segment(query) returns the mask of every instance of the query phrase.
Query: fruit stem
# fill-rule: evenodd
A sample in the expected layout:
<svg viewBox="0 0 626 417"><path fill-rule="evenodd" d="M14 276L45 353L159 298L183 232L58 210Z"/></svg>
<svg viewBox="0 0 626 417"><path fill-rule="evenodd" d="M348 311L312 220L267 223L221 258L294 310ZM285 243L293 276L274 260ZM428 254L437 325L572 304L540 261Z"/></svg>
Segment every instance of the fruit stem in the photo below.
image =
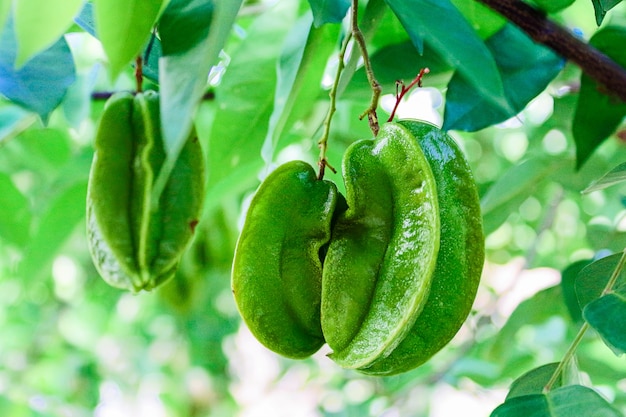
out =
<svg viewBox="0 0 626 417"><path fill-rule="evenodd" d="M377 136L379 129L379 124L376 112L380 96L382 91L382 87L376 79L371 64L367 50L365 39L358 25L358 0L352 0L351 15L351 32L360 50L363 60L365 71L372 90L372 97L370 102L370 106L366 109L364 113L360 115L359 119L363 119L367 114L370 128L375 136Z"/></svg>
<svg viewBox="0 0 626 417"><path fill-rule="evenodd" d="M324 127L322 136L318 143L320 150L320 156L318 164L319 170L318 179L324 179L325 169L327 167L334 173L338 172L328 162L326 155L328 144L328 140L330 133L330 127L333 116L336 110L336 101L337 91L341 74L345 66L344 57L352 36L351 33L348 33L343 43L338 56L339 61L335 77L329 94L330 102L328 111L323 124Z"/></svg>
<svg viewBox="0 0 626 417"><path fill-rule="evenodd" d="M141 94L142 90L143 76L143 60L141 56L137 56L136 61L135 74L136 88L136 92Z"/></svg>
<svg viewBox="0 0 626 417"><path fill-rule="evenodd" d="M572 359L578 346L581 342L586 332L591 326L586 321L581 327L578 333L559 364L552 375L550 379L544 388L544 392L549 392L558 379L567 363ZM617 281L626 262L626 248L622 251L622 255L617 265L607 283L600 296L603 296L611 292Z"/></svg>

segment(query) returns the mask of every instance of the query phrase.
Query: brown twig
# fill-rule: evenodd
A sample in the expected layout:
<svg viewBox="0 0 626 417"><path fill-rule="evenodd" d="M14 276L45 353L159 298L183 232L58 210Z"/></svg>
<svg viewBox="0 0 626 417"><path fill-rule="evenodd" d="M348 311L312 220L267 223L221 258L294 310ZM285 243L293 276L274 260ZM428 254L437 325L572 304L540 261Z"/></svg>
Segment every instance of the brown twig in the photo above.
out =
<svg viewBox="0 0 626 417"><path fill-rule="evenodd" d="M616 96L626 103L626 70L600 51L576 37L566 29L547 18L545 14L538 10L519 0L476 0L497 12L516 25L525 32L536 42L545 45L566 59L579 66L584 73L605 87L606 91Z"/></svg>
<svg viewBox="0 0 626 417"><path fill-rule="evenodd" d="M359 28L358 23L358 0L352 0L351 15L351 31L354 39L360 50L363 61L366 74L372 90L372 96L370 105L360 117L360 120L367 115L370 128L375 136L377 136L379 129L379 124L376 110L378 106L379 99L382 92L382 88L380 84L375 78L369 57L365 40L363 34Z"/></svg>
<svg viewBox="0 0 626 417"><path fill-rule="evenodd" d="M318 142L318 145L320 149L320 157L318 163L319 170L318 179L321 180L324 178L326 166L334 173L338 172L328 161L326 155L328 147L328 141L330 134L330 128L333 116L336 110L337 91L340 78L345 66L344 60L346 51L352 37L349 33L344 40L338 55L338 65L334 80L329 95L329 108L323 124L323 131L322 136Z"/></svg>
<svg viewBox="0 0 626 417"><path fill-rule="evenodd" d="M393 121L396 112L399 105L405 94L409 91L416 85L419 87L423 86L421 82L424 75L428 74L430 72L429 68L423 68L414 79L407 87L399 80L397 86L402 86L401 90L396 92L396 102L392 111L387 121L389 122Z"/></svg>
<svg viewBox="0 0 626 417"><path fill-rule="evenodd" d="M143 60L141 56L138 56L136 59L135 75L136 85L136 90L137 94L142 92L143 80Z"/></svg>
<svg viewBox="0 0 626 417"><path fill-rule="evenodd" d="M91 93L91 99L94 100L107 100L116 92L106 91L96 91ZM205 92L202 98L203 101L210 101L215 99L215 92L211 90L212 91L209 91Z"/></svg>

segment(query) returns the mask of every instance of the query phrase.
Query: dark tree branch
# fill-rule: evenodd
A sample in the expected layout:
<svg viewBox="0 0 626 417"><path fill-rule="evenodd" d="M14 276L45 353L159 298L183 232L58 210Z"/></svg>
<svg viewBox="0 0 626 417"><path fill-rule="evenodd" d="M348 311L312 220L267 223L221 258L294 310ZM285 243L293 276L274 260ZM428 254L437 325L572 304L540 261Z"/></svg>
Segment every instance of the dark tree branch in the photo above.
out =
<svg viewBox="0 0 626 417"><path fill-rule="evenodd" d="M96 91L91 93L91 99L94 100L107 100L116 92L106 91ZM206 91L202 97L203 102L204 101L210 101L215 99L215 95L214 91L210 90Z"/></svg>
<svg viewBox="0 0 626 417"><path fill-rule="evenodd" d="M605 87L607 92L616 96L626 103L626 70L611 59L590 45L577 38L564 28L548 19L543 13L519 0L476 0L497 12L526 32L535 42L540 43L548 47L564 58L578 65L584 73Z"/></svg>

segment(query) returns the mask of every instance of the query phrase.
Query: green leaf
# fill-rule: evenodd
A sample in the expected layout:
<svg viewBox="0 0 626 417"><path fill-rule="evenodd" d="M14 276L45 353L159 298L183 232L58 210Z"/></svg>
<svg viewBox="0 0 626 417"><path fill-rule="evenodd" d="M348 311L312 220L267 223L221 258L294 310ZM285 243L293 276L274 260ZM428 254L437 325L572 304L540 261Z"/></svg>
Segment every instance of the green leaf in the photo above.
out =
<svg viewBox="0 0 626 417"><path fill-rule="evenodd" d="M541 155L529 158L505 172L491 187L486 193L481 200L482 211L484 218L490 215L508 202L521 196L526 197L530 195L542 181L546 181L550 174L569 162L565 160L553 157L549 157Z"/></svg>
<svg viewBox="0 0 626 417"><path fill-rule="evenodd" d="M93 10L93 3L87 1L83 6L77 16L75 16L74 21L76 24L92 36L97 37L95 20Z"/></svg>
<svg viewBox="0 0 626 417"><path fill-rule="evenodd" d="M49 0L45 1L35 0L19 0L14 3L14 24L16 38L19 46L15 65L20 68L26 61L54 44L64 33L71 24L74 17L79 11L84 0Z"/></svg>
<svg viewBox="0 0 626 417"><path fill-rule="evenodd" d="M626 104L615 97L603 87L586 75L582 73L580 91L572 125L572 131L576 145L577 168L580 168L601 143L613 133L626 114ZM596 32L589 43L626 68L626 56L623 52L623 46L626 42L626 28L620 27L607 27Z"/></svg>
<svg viewBox="0 0 626 417"><path fill-rule="evenodd" d="M150 37L153 28L162 6L162 0L94 0L96 29L98 37L109 60L111 78L115 79L127 65L138 56Z"/></svg>
<svg viewBox="0 0 626 417"><path fill-rule="evenodd" d="M621 0L592 0L594 8L596 20L597 25L600 26L607 12L617 5L623 1Z"/></svg>
<svg viewBox="0 0 626 417"><path fill-rule="evenodd" d="M13 102L39 114L45 122L49 115L60 103L68 88L75 80L75 71L73 58L67 43L63 37L47 49L34 57L17 70L14 65L17 54L17 42L14 35L12 18L8 20L0 37L0 83L0 93Z"/></svg>
<svg viewBox="0 0 626 417"><path fill-rule="evenodd" d="M483 229L486 236L487 236L494 232L506 222L510 218L511 213L515 213L531 193L535 192L540 187L542 187L546 184L538 184L537 188L533 190L527 190L526 192L513 195L507 200L503 200L501 204L487 214L483 213Z"/></svg>
<svg viewBox="0 0 626 417"><path fill-rule="evenodd" d="M144 60L142 67L143 75L153 80L158 81L158 62L162 54L161 40L155 37L152 37L141 55L143 56ZM97 37L94 17L93 14L93 4L89 2L86 2L80 12L74 19L75 23L84 30L93 36ZM150 49L149 54L146 54L148 48Z"/></svg>
<svg viewBox="0 0 626 417"><path fill-rule="evenodd" d="M506 402L495 409L489 417L548 417L551 415L546 412L547 405L547 401L544 395L538 394L519 397L516 397Z"/></svg>
<svg viewBox="0 0 626 417"><path fill-rule="evenodd" d="M315 27L319 27L326 23L337 23L341 22L351 4L350 0L308 0L313 14Z"/></svg>
<svg viewBox="0 0 626 417"><path fill-rule="evenodd" d="M187 52L205 40L209 33L212 18L215 6L212 0L171 0L160 19L158 26L162 41L163 55L169 55L182 54Z"/></svg>
<svg viewBox="0 0 626 417"><path fill-rule="evenodd" d="M261 149L269 127L269 119L272 112L277 79L276 68L285 38L297 19L297 4L293 2L279 2L267 12L257 18L249 28L243 41L231 54L231 61L216 91L215 106L215 113L211 118L213 122L209 132L204 133L199 129L198 134L208 134L208 165L209 187L207 193L207 205L216 188L236 189L239 185L236 181L245 183L251 174L254 179L262 165Z"/></svg>
<svg viewBox="0 0 626 417"><path fill-rule="evenodd" d="M594 223L596 222L587 225L586 238L592 248L601 248L613 252L617 252L623 250L626 245L626 231L619 230L614 224L603 222ZM621 205L616 200L615 205L616 206Z"/></svg>
<svg viewBox="0 0 626 417"><path fill-rule="evenodd" d="M496 408L492 413L490 417L569 417L573 416L582 417L621 417L621 413L616 410L603 398L590 388L578 385L571 385L550 391L546 394L537 394L515 397Z"/></svg>
<svg viewBox="0 0 626 417"><path fill-rule="evenodd" d="M516 397L537 394L541 394L543 391L545 386L552 376L560 363L557 362L544 365L527 372L512 383L508 395L507 393L506 402ZM556 388L557 388L563 385L558 381Z"/></svg>
<svg viewBox="0 0 626 417"><path fill-rule="evenodd" d="M573 4L575 0L532 0L538 8L547 13L555 13L566 8L572 4Z"/></svg>
<svg viewBox="0 0 626 417"><path fill-rule="evenodd" d="M299 19L287 36L287 40L281 55L278 70L278 76L272 114L269 121L269 126L262 152L265 162L271 162L279 140L297 120L305 115L312 109L321 90L321 83L329 56L335 50L339 27L335 25L327 25L317 28L313 27L310 14Z"/></svg>
<svg viewBox="0 0 626 417"><path fill-rule="evenodd" d="M475 131L506 120L523 110L530 101L542 92L563 67L564 61L550 50L534 42L523 32L512 24L508 24L501 30L486 41L487 46L494 56L504 87L503 99L508 103L508 107L497 106L492 99L482 96L475 86L457 72L448 85L443 130L455 129L469 131Z"/></svg>
<svg viewBox="0 0 626 417"><path fill-rule="evenodd" d="M480 96L497 106L509 110L509 105L504 98L504 88L493 56L480 38L460 12L452 4L449 0L385 0L401 22L419 52L423 52L425 40L429 43L442 59L458 71L463 78L476 89Z"/></svg>
<svg viewBox="0 0 626 417"><path fill-rule="evenodd" d="M604 189L616 184L626 181L626 162L620 164L604 175L600 178L591 183L587 188L582 191L583 194L587 194L596 191Z"/></svg>
<svg viewBox="0 0 626 417"><path fill-rule="evenodd" d="M582 321L582 311L577 298L575 285L576 279L581 271L593 261L591 260L581 260L571 264L562 271L561 276L561 286L565 303L567 307L571 317L574 322L578 322Z"/></svg>
<svg viewBox="0 0 626 417"><path fill-rule="evenodd" d="M160 103L161 115L161 124L169 160L174 162L183 145L192 126L192 118L205 87L208 74L232 24L232 14L221 23L212 26L214 22L220 22L216 17L213 0L196 0L189 2L182 0L173 0L165 10L159 24L159 28L164 56L160 59L159 73L161 99ZM225 13L227 9L220 8ZM211 31L214 35L209 37Z"/></svg>
<svg viewBox="0 0 626 417"><path fill-rule="evenodd" d="M6 241L16 245L22 247L28 242L31 218L29 203L27 199L15 186L9 175L0 172L0 237Z"/></svg>
<svg viewBox="0 0 626 417"><path fill-rule="evenodd" d="M182 1L175 1L171 4L172 10L162 22L165 32L162 37L166 53L160 61L161 105L161 121L168 157L168 163L172 166L185 141L192 124L193 118L201 99L209 72L216 60L231 30L242 0L215 3L210 0L196 0L189 3ZM188 25L198 32L191 34L191 41L180 40L181 34L187 34Z"/></svg>
<svg viewBox="0 0 626 417"><path fill-rule="evenodd" d="M142 52L143 60L142 72L144 76L158 83L159 81L159 64L160 60L163 55L162 47L160 39L154 36L153 36Z"/></svg>
<svg viewBox="0 0 626 417"><path fill-rule="evenodd" d="M590 326L596 330L606 344L618 355L626 352L626 333L624 330L624 323L626 323L626 289L623 287L613 292L609 293L588 303L583 310L583 316Z"/></svg>
<svg viewBox="0 0 626 417"><path fill-rule="evenodd" d="M230 33L242 1L220 2L215 3L211 0L195 0L191 2L175 0L161 23L165 32L162 36L166 38L164 48L169 53L160 58L159 67L161 125L167 156L166 160L155 184L153 196L153 203L160 194L192 127L194 117L205 89L209 73ZM186 34L189 26L197 32L190 35L190 40L181 40L181 34Z"/></svg>
<svg viewBox="0 0 626 417"><path fill-rule="evenodd" d="M542 394L545 387L561 363L557 362L544 365L529 371L514 381L511 385L506 401L516 397L535 394ZM575 362L571 361L563 369L552 388L553 389L572 384L579 383L578 371Z"/></svg>
<svg viewBox="0 0 626 417"><path fill-rule="evenodd" d="M470 23L472 27L482 39L487 39L496 33L505 26L507 20L503 17L486 6L476 1L458 0L451 0L454 5Z"/></svg>
<svg viewBox="0 0 626 417"><path fill-rule="evenodd" d="M582 269L576 279L575 287L579 305L582 310L590 302L600 297L609 280L619 263L622 253L616 253L597 260ZM623 270L618 279L617 286L626 285L626 271Z"/></svg>

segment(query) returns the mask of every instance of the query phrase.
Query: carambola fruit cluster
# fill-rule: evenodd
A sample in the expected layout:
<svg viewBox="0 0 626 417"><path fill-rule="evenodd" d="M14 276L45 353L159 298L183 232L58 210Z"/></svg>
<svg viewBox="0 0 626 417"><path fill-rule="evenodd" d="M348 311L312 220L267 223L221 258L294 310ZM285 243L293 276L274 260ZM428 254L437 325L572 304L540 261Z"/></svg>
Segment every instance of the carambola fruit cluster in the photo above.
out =
<svg viewBox="0 0 626 417"><path fill-rule="evenodd" d="M405 120L384 124L375 140L358 140L348 148L343 159L345 198L332 182L318 179L312 167L303 161L293 161L280 166L263 181L251 202L237 246L232 269L232 288L239 311L254 336L270 350L290 358L304 358L316 352L326 342L333 351L328 356L341 366L372 375L391 375L407 371L424 363L450 341L468 316L477 291L484 260L484 240L478 195L470 168L454 140L436 127L419 121Z"/></svg>
<svg viewBox="0 0 626 417"><path fill-rule="evenodd" d="M100 122L95 143L95 151L88 184L87 203L87 234L89 248L96 268L105 281L112 286L133 291L150 290L162 284L174 276L180 259L191 239L201 211L204 195L204 165L203 154L198 141L193 132L186 141L156 206L151 203L155 182L166 157L160 124L159 101L158 93L150 91L134 95L127 93L118 93L109 99Z"/></svg>

